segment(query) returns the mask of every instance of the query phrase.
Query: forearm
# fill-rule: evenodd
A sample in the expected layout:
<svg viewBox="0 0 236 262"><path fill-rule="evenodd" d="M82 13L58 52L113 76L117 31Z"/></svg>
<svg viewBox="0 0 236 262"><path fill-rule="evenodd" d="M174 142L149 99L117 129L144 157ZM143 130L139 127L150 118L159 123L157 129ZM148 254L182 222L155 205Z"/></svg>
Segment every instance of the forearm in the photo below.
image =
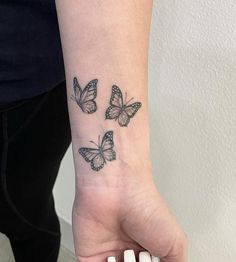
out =
<svg viewBox="0 0 236 262"><path fill-rule="evenodd" d="M66 73L69 112L72 132L72 139L73 151L76 173L76 195L73 208L73 230L76 254L79 261L84 262L105 262L108 256L115 256L118 261L123 261L122 251L128 248L138 251L145 249L166 261L181 262L187 261L185 236L159 194L153 181L149 156L149 132L147 94L147 63L149 30L152 4L151 0L95 0L56 0L62 41Z"/></svg>
<svg viewBox="0 0 236 262"><path fill-rule="evenodd" d="M65 65L67 85L68 103L72 133L72 139L75 167L77 178L77 188L87 185L100 184L105 184L109 186L116 186L126 182L128 176L146 176L150 174L149 149L149 140L147 98L147 63L148 43L152 1L147 0L127 1L63 0L56 1L59 20ZM106 131L113 131L113 138L115 157L112 161L107 161L104 156L104 166L97 171L91 168L91 162L85 160L79 152L80 148L97 148L90 141L98 142L98 137L101 136L100 143ZM111 106L110 101L113 85L118 86L123 94L124 105L127 92L127 100L134 98L127 106L133 103L140 102L134 115L120 121L118 117L121 111L116 111L117 117L112 119L106 119L106 112ZM80 85L83 89L90 80L97 79L97 96L94 100L96 104L96 110L92 107L92 113L84 112L82 100L76 102L74 95L73 81L76 76Z"/></svg>

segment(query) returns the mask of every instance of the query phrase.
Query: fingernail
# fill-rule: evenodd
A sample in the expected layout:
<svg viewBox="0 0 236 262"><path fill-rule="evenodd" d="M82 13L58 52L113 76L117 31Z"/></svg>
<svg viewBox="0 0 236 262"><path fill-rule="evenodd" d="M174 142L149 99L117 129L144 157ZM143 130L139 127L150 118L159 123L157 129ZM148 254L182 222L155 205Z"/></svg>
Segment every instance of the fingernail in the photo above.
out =
<svg viewBox="0 0 236 262"><path fill-rule="evenodd" d="M136 262L135 255L134 251L132 250L125 250L124 253L124 262Z"/></svg>
<svg viewBox="0 0 236 262"><path fill-rule="evenodd" d="M151 260L150 253L146 251L143 251L139 253L139 261L142 262L153 262Z"/></svg>
<svg viewBox="0 0 236 262"><path fill-rule="evenodd" d="M157 257L152 256L152 262L160 262L160 259Z"/></svg>
<svg viewBox="0 0 236 262"><path fill-rule="evenodd" d="M108 261L106 262L116 262L116 261L115 257L108 257Z"/></svg>

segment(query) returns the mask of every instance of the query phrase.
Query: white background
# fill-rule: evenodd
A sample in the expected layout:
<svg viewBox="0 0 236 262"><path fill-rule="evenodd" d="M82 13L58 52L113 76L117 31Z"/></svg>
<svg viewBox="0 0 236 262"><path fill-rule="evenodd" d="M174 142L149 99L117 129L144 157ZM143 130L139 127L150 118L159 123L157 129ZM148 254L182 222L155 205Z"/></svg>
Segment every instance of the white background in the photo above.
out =
<svg viewBox="0 0 236 262"><path fill-rule="evenodd" d="M187 234L190 242L189 261L194 262L204 261L211 262L236 262L236 256L236 4L235 0L160 0L154 2L150 52L149 83L152 159L154 167L156 181L158 189L169 205ZM70 149L63 162L55 190L56 202L59 215L70 224L71 218L71 209L74 192L74 175L73 162Z"/></svg>

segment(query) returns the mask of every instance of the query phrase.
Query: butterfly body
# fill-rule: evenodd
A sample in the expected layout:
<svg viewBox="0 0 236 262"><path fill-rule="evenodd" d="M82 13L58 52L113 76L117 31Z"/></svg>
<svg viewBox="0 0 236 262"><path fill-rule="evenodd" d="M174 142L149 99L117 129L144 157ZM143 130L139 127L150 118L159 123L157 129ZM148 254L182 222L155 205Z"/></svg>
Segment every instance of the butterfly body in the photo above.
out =
<svg viewBox="0 0 236 262"><path fill-rule="evenodd" d="M96 79L93 80L88 83L82 91L82 89L79 84L77 78L75 77L73 81L74 94L72 97L73 101L74 100L84 113L91 114L97 111L97 106L95 100L95 99L97 95L97 84L98 80Z"/></svg>
<svg viewBox="0 0 236 262"><path fill-rule="evenodd" d="M111 119L118 120L119 125L123 127L128 125L130 121L130 118L132 118L140 108L142 104L139 102L137 102L130 104L123 101L123 96L121 91L118 86L113 85L112 88L112 93L110 101L110 105L107 109L105 115L106 119Z"/></svg>
<svg viewBox="0 0 236 262"><path fill-rule="evenodd" d="M107 161L112 161L116 159L116 153L113 149L114 145L113 138L113 131L107 131L103 137L102 142L97 145L92 141L91 142L95 144L98 148L87 148L83 147L79 149L79 152L85 160L86 161L90 163L91 167L94 171L98 171L103 168Z"/></svg>

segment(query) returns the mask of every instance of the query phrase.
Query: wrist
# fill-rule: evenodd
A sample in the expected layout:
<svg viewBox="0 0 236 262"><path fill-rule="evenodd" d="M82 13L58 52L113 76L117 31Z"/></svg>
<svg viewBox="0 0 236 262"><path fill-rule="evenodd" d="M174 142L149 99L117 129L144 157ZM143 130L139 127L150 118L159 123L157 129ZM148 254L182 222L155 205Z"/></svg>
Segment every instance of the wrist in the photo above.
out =
<svg viewBox="0 0 236 262"><path fill-rule="evenodd" d="M141 158L143 159L133 159L126 162L122 161L118 161L112 165L111 164L102 170L98 172L93 171L90 167L85 166L85 167L76 168L77 170L75 174L76 178L76 191L79 193L88 190L92 188L93 192L96 190L111 190L120 192L121 191L127 190L135 184L136 185L152 180L153 180L152 173L152 168L150 160Z"/></svg>
<svg viewBox="0 0 236 262"><path fill-rule="evenodd" d="M124 173L120 176L114 176L111 178L112 173L107 175L110 175L102 178L104 179L97 179L97 177L90 180L87 179L82 183L77 184L73 210L74 214L81 215L87 219L92 220L96 218L98 214L103 214L107 216L113 217L121 222L125 218L127 213L136 206L137 207L139 203L147 200L147 195L153 195L157 202L157 191L152 175L151 171L146 170L144 175L140 175L140 172L135 174L128 174Z"/></svg>
<svg viewBox="0 0 236 262"><path fill-rule="evenodd" d="M83 132L72 133L72 139L76 178L76 187L95 185L98 185L112 187L125 187L127 182L126 180L136 180L147 179L147 177L151 177L152 170L149 154L149 138L147 125L139 130L133 130L132 126L128 131L126 128L114 128L112 129L110 125L105 125L102 132L98 127L88 127L89 132L86 134ZM85 160L79 152L80 148L83 147L95 148L97 147L89 142L92 141L99 144L97 136L99 135L101 141L104 133L111 130L112 130L113 136L113 149L115 152L115 159L112 161L105 161L103 167L98 171L92 169L91 166L92 163Z"/></svg>

